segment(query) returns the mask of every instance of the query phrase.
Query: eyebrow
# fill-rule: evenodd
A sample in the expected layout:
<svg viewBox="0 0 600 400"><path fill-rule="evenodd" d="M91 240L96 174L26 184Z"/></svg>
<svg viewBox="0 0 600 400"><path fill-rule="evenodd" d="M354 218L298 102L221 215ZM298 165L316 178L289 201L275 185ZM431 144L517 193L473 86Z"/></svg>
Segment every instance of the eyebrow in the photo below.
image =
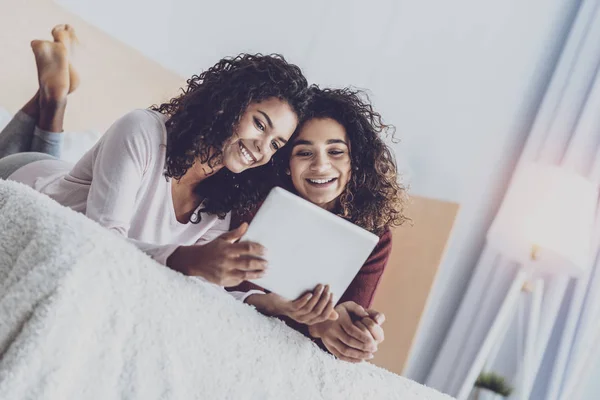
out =
<svg viewBox="0 0 600 400"><path fill-rule="evenodd" d="M272 129L273 129L273 125L271 120L267 113L261 110L258 110L258 112L262 114L265 118L267 121L268 126Z"/></svg>
<svg viewBox="0 0 600 400"><path fill-rule="evenodd" d="M268 126L272 129L273 129L273 126L272 121L268 115L268 114L261 110L258 110L259 113L263 115L267 122ZM284 145L288 143L288 141L284 138L281 136L280 136L276 138L284 144Z"/></svg>
<svg viewBox="0 0 600 400"><path fill-rule="evenodd" d="M348 144L344 140L340 139L330 139L326 141L326 144L343 144L347 146L348 148ZM302 145L311 145L315 144L311 141L305 140L296 140L293 144L293 146Z"/></svg>

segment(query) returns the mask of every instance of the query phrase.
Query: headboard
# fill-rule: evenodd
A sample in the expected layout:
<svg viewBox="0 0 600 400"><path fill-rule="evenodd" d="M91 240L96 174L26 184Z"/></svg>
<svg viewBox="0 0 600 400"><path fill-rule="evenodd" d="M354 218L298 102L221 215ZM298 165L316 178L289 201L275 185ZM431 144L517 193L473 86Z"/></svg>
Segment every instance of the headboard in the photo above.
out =
<svg viewBox="0 0 600 400"><path fill-rule="evenodd" d="M372 307L385 314L387 320L384 324L385 340L380 346L372 363L401 375L406 367L414 339L427 303L428 298L447 244L458 210L458 204L424 197L412 196L405 212L412 220L395 229L392 233L392 252L379 286Z"/></svg>
<svg viewBox="0 0 600 400"><path fill-rule="evenodd" d="M50 30L55 24L68 23L75 27L81 40L79 70L82 76L81 87L70 97L64 128L71 131L92 130L102 132L118 117L135 108L144 108L172 97L185 82L184 78L162 67L136 51L63 9L50 0L3 1L6 12L0 13L0 52L3 56L0 62L0 105L14 114L37 90L35 63L29 44L32 39L51 39ZM393 252L373 305L388 316L385 326L386 338L373 362L396 373L401 373L407 359L458 208L457 204L414 196L407 212L413 218L413 226L407 224L393 232Z"/></svg>

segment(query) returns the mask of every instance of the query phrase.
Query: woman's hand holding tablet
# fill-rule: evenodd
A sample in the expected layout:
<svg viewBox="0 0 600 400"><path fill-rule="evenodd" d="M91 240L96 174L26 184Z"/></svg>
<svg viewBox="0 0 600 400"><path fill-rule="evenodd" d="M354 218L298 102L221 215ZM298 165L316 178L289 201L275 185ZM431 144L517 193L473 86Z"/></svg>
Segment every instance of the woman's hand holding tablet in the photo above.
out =
<svg viewBox="0 0 600 400"><path fill-rule="evenodd" d="M266 250L262 245L251 241L238 242L247 230L248 225L244 223L236 229L225 233L205 245L180 246L167 260L167 266L188 276L199 276L212 283L225 287L236 286L245 280L261 278L265 273L267 262L263 257Z"/></svg>
<svg viewBox="0 0 600 400"><path fill-rule="evenodd" d="M338 318L338 314L334 309L332 295L328 285L319 285L311 292L306 293L295 300L288 300L274 293L264 294L254 294L249 296L244 302L253 305L264 313L273 316L286 316L300 323L311 325Z"/></svg>
<svg viewBox="0 0 600 400"><path fill-rule="evenodd" d="M384 339L383 330L380 325L386 320L383 314L372 310L366 310L356 303L349 301L340 304L334 308L339 316L336 320L322 322L309 327L309 332L312 337L321 339L324 345L333 355L342 360L355 363L372 359L377 347Z"/></svg>

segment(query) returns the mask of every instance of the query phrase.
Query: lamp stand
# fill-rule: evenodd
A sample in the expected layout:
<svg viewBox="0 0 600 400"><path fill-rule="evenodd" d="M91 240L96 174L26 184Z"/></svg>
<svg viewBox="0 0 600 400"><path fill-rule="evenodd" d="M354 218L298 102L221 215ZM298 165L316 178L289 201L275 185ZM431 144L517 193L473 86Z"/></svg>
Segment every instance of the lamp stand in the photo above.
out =
<svg viewBox="0 0 600 400"><path fill-rule="evenodd" d="M536 338L537 338L544 284L542 279L536 279L530 287L528 281L532 275L530 269L521 268L517 273L485 338L469 370L457 396L457 400L466 400L473 388L478 376L486 365L491 365L499 352L503 339L513 319L517 312L520 296L523 291L531 292L532 301L528 317L527 332L525 338L525 346L523 354L523 359L519 368L519 372L517 376L521 377L517 389L517 398L526 400L534 381L533 370L533 363L536 353Z"/></svg>

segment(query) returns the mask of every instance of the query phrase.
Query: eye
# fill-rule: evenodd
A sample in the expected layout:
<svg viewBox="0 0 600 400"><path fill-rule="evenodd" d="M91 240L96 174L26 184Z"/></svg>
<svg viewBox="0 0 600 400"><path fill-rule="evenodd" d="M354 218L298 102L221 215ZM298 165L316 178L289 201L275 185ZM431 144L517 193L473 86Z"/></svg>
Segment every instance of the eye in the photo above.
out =
<svg viewBox="0 0 600 400"><path fill-rule="evenodd" d="M307 157L312 155L312 153L306 150L302 150L304 151L298 151L296 154L296 156L303 157Z"/></svg>
<svg viewBox="0 0 600 400"><path fill-rule="evenodd" d="M272 144L273 149L276 151L280 149L280 147L276 140L273 140L271 144Z"/></svg>
<svg viewBox="0 0 600 400"><path fill-rule="evenodd" d="M341 155L345 153L343 150L330 150L329 153L331 155L337 156Z"/></svg>
<svg viewBox="0 0 600 400"><path fill-rule="evenodd" d="M254 122L256 126L260 131L264 132L265 130L265 126L259 119L255 117L254 120Z"/></svg>

